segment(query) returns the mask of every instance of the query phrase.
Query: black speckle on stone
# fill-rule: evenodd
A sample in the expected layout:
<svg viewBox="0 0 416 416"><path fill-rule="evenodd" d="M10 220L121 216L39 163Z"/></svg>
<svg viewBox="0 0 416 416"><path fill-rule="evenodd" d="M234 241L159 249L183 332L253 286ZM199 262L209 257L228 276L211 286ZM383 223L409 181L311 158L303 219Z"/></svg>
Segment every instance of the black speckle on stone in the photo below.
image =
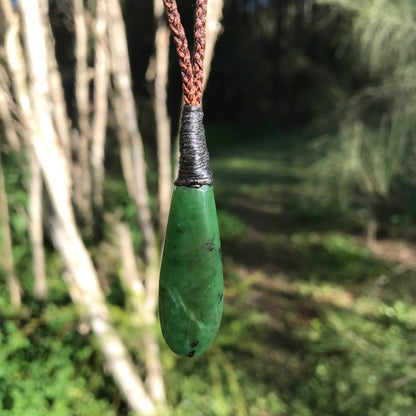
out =
<svg viewBox="0 0 416 416"><path fill-rule="evenodd" d="M223 293L219 293L218 296L218 303L220 303L223 299Z"/></svg>
<svg viewBox="0 0 416 416"><path fill-rule="evenodd" d="M205 248L209 251L210 251L210 252L214 250L214 238L210 238L205 244Z"/></svg>
<svg viewBox="0 0 416 416"><path fill-rule="evenodd" d="M191 350L193 351L189 352L188 357L191 358L194 356L195 352L195 350Z"/></svg>
<svg viewBox="0 0 416 416"><path fill-rule="evenodd" d="M197 346L198 346L199 342L200 341L196 341L192 343L191 346L193 348Z"/></svg>

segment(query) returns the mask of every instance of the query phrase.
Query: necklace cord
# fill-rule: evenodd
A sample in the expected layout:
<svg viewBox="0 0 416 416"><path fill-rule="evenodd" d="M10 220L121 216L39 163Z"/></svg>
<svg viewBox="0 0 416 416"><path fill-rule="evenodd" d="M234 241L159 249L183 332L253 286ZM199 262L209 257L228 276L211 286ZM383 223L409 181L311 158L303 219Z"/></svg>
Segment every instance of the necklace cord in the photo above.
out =
<svg viewBox="0 0 416 416"><path fill-rule="evenodd" d="M205 39L207 6L207 0L196 0L196 6L194 30L194 51L191 59L188 43L177 6L176 0L163 0L165 7L168 23L175 43L178 56L181 73L184 98L186 104L197 107L201 106L203 87L203 68L205 53Z"/></svg>

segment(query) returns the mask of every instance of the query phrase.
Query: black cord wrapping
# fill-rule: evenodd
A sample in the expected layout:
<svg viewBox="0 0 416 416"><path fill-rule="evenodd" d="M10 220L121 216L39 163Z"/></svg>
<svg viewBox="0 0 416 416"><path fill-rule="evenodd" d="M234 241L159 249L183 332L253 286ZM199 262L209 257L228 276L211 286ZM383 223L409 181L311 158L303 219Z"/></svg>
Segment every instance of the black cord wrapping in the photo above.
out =
<svg viewBox="0 0 416 416"><path fill-rule="evenodd" d="M179 163L179 173L174 185L198 188L204 185L212 185L213 181L213 177L210 162L209 155L206 143L205 132L203 124L203 112L201 108L189 105L184 105L182 113L181 124L179 135L179 148L180 152Z"/></svg>

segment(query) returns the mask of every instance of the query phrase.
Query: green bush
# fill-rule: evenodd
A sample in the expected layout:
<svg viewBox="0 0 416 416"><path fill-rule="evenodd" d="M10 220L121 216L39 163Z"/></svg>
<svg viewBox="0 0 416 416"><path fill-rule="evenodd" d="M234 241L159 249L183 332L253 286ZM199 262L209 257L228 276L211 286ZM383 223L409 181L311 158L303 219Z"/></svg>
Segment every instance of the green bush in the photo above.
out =
<svg viewBox="0 0 416 416"><path fill-rule="evenodd" d="M43 415L70 416L88 416L97 415L114 416L117 412L108 399L112 397L118 400L116 391L111 380L102 375L100 360L97 356L89 338L81 335L76 330L77 318L73 307L56 307L52 304L40 316L33 316L23 323L20 319L2 319L0 329L0 400L1 414L11 416L39 416Z"/></svg>

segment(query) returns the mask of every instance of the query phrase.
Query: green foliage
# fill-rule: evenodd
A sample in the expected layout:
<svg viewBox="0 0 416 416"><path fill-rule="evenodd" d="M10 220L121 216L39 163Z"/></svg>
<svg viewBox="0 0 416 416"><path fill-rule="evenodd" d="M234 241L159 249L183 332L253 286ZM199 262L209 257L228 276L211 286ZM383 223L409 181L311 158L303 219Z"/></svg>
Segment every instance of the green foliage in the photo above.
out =
<svg viewBox="0 0 416 416"><path fill-rule="evenodd" d="M337 197L346 205L376 206L383 199L389 201L400 182L411 183L416 161L414 156L416 147L414 120L416 116L416 55L413 45L416 38L416 8L413 2L402 0L351 0L323 0L320 2L334 6L331 10L342 19L350 22L350 49L355 52L361 65L369 74L370 79L364 87L352 97L347 109L342 112L347 115L341 120L338 135L317 140L314 147L323 158L312 167L311 173L321 185L332 192L321 189L320 196Z"/></svg>
<svg viewBox="0 0 416 416"><path fill-rule="evenodd" d="M16 155L4 157L3 162L6 189L8 197L15 272L23 291L23 309L17 314L10 307L4 276L0 272L0 413L5 416L72 415L76 416L101 414L110 416L117 414L117 406L110 404L111 400L120 401L113 380L102 374L102 357L97 354L90 338L77 332L77 328L79 317L69 298L65 285L60 278L62 264L56 253L50 253L46 247L47 261L47 273L51 278L49 282L49 298L46 304L35 301L32 294L33 279L31 251L28 235L26 214L28 205L26 156L23 152Z"/></svg>
<svg viewBox="0 0 416 416"><path fill-rule="evenodd" d="M31 272L31 261L27 261L31 256L31 248L28 240L27 217L26 215L28 202L27 183L29 172L26 160L26 154L23 153L15 155L2 155L2 159L5 181L5 185L9 207L9 217L10 229L12 240L12 252L17 275L21 273L25 275ZM25 289L31 290L31 286L26 279L23 283Z"/></svg>
<svg viewBox="0 0 416 416"><path fill-rule="evenodd" d="M322 4L329 4L335 6L330 12L339 13L352 12L353 16L352 23L355 37L361 50L361 59L373 73L392 73L399 65L406 64L416 59L416 53L414 49L414 44L416 40L416 12L414 2L405 0L318 0Z"/></svg>
<svg viewBox="0 0 416 416"><path fill-rule="evenodd" d="M357 201L357 195L366 195L384 197L388 196L394 181L398 179L399 175L406 173L410 154L408 139L389 131L377 132L364 126L361 122L356 121L344 126L341 130L338 137L325 137L314 143L314 149L324 157L312 165L310 173L317 183L319 191L317 195L332 200L337 197L340 202L346 205L350 205Z"/></svg>
<svg viewBox="0 0 416 416"><path fill-rule="evenodd" d="M371 318L346 311L328 310L312 321L309 329L299 333L300 338L309 345L309 354L305 358L312 374L299 385L295 392L296 397L304 399L302 404L298 398L293 414L302 415L306 409L313 409L313 414L350 415L410 415L414 413L416 386L414 382L415 375L412 354L415 333L410 329L415 325L414 316L409 316L400 322L394 317L388 315ZM410 310L415 309L400 302L393 309Z"/></svg>
<svg viewBox="0 0 416 416"><path fill-rule="evenodd" d="M17 416L59 415L78 416L100 414L108 416L117 414L108 403L108 397L116 393L113 383L102 375L96 354L88 339L76 331L77 316L73 307L57 307L51 302L48 308L40 315L34 315L24 322L17 320L3 320L0 329L0 406L4 415Z"/></svg>

